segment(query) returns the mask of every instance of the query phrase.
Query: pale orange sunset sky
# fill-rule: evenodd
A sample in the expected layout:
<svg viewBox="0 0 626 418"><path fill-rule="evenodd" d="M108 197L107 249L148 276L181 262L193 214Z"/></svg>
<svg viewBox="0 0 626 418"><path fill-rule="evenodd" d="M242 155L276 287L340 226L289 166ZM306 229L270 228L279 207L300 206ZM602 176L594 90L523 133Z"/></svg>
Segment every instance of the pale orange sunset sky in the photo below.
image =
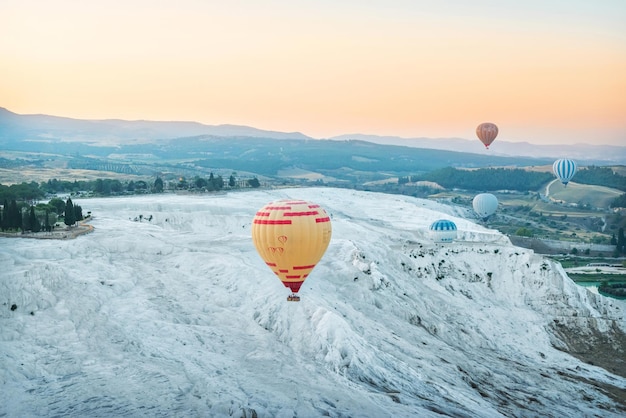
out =
<svg viewBox="0 0 626 418"><path fill-rule="evenodd" d="M104 0L0 0L0 106L21 114L37 113L92 119L192 120L208 124L238 124L285 132L298 131L318 139L353 133L417 137L450 137L475 138L475 127L486 120L500 126L499 140L552 144L581 142L626 145L626 0L429 1L423 0L258 0Z"/></svg>

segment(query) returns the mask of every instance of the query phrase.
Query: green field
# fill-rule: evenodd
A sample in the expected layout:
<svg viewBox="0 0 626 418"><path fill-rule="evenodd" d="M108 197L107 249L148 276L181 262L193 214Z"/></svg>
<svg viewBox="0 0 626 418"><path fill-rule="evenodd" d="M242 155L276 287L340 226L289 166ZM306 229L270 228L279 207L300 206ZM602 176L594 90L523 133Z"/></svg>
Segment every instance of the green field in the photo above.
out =
<svg viewBox="0 0 626 418"><path fill-rule="evenodd" d="M613 264L626 266L624 264L626 260L622 259L611 258L601 257L588 257L564 256L551 256L550 258L560 263L564 269L575 267L581 267L586 266L593 263L594 264L605 263L613 265Z"/></svg>
<svg viewBox="0 0 626 418"><path fill-rule="evenodd" d="M549 198L555 200L564 202L601 208L608 208L613 200L624 193L619 190L601 186L578 184L572 181L566 186L556 180L548 186Z"/></svg>
<svg viewBox="0 0 626 418"><path fill-rule="evenodd" d="M605 281L611 283L626 283L626 274L606 274L596 273L586 274L572 273L568 273L568 277L570 277L573 281L578 282L600 282Z"/></svg>

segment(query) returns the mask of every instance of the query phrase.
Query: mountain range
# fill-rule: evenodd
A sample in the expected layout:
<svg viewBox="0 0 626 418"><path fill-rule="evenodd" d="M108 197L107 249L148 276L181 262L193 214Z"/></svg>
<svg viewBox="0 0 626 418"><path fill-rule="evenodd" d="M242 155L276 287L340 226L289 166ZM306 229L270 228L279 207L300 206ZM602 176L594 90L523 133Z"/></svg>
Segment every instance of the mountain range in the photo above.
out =
<svg viewBox="0 0 626 418"><path fill-rule="evenodd" d="M263 130L247 126L233 125L206 125L195 122L173 121L130 121L114 119L100 120L85 120L46 115L20 115L0 107L0 144L7 149L23 149L28 144L72 143L92 147L103 147L112 148L145 144L157 144L169 142L175 139L200 136L226 138L249 138L283 140L312 141L319 140L297 132L288 133ZM476 154L488 157L527 157L542 160L552 160L556 158L574 158L585 164L609 165L614 164L626 164L626 146L618 146L583 144L559 145L539 145L522 142L518 143L497 140L488 151L476 140L457 138L407 138L358 134L347 134L325 139L325 144L332 145L337 142L360 141L382 145L388 145Z"/></svg>
<svg viewBox="0 0 626 418"><path fill-rule="evenodd" d="M471 140L459 138L442 138L438 139L426 138L405 138L390 136L382 136L358 134L336 136L332 138L337 140L346 139L355 139L389 145L400 145L418 148L446 150L469 153L477 153L485 155L514 157L519 156L538 158L549 158L553 159L564 158L574 159L581 162L588 161L595 161L601 165L620 164L626 164L626 146L583 144L555 145L541 145L524 142L511 142L496 139L489 150L477 147L477 140Z"/></svg>

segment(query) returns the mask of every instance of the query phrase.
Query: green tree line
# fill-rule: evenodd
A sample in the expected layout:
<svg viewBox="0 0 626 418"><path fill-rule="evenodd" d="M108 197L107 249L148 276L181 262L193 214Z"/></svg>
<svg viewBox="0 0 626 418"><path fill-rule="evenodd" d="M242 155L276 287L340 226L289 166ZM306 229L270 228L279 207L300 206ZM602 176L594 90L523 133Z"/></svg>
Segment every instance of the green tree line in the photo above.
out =
<svg viewBox="0 0 626 418"><path fill-rule="evenodd" d="M125 192L136 193L163 192L163 180L158 177L152 184L142 180L121 181L116 179L77 180L71 181L52 179L39 183L35 182L7 185L0 184L0 202L4 199L14 199L20 201L32 201L41 200L50 194L66 193L68 194L83 191L105 196L124 193Z"/></svg>
<svg viewBox="0 0 626 418"><path fill-rule="evenodd" d="M4 232L29 231L36 232L52 230L59 217L63 217L65 224L72 227L75 223L84 219L81 205L74 205L70 197L65 202L58 198L53 198L47 203L42 203L35 205L31 205L23 201L19 202L14 199L10 200L4 199L2 207L0 209L0 229Z"/></svg>
<svg viewBox="0 0 626 418"><path fill-rule="evenodd" d="M0 201L7 199L9 200L30 201L39 200L45 197L45 191L41 189L40 184L34 182L26 183L24 182L20 184L13 184L8 186L0 184Z"/></svg>
<svg viewBox="0 0 626 418"><path fill-rule="evenodd" d="M7 185L0 184L0 203L3 199L22 201L36 201L44 199L47 195L63 193L91 192L96 195L105 196L122 194L153 193L159 193L164 191L165 187L164 180L158 177L151 183L141 180L135 180L123 181L115 179L77 180L71 181L52 179L39 183L35 182ZM180 177L177 182L170 183L176 190L220 191L227 185L222 176L211 174L208 178L197 176L191 179ZM246 181L247 186L255 188L260 186L259 180L255 177ZM235 173L228 178L228 187L235 188L239 183L235 180Z"/></svg>
<svg viewBox="0 0 626 418"><path fill-rule="evenodd" d="M578 183L593 185L598 185L617 189L622 191L626 191L626 176L623 176L615 172L609 167L590 166L577 171L573 180Z"/></svg>
<svg viewBox="0 0 626 418"><path fill-rule="evenodd" d="M521 169L489 168L472 170L462 170L448 167L416 176L410 176L409 181L431 181L449 189L457 188L461 189L481 191L512 190L522 191L537 190L555 177L551 173L530 171ZM404 178L399 181L406 181Z"/></svg>
<svg viewBox="0 0 626 418"><path fill-rule="evenodd" d="M600 283L597 290L601 293L610 295L621 298L626 297L626 284L622 283L610 283L605 280Z"/></svg>
<svg viewBox="0 0 626 418"><path fill-rule="evenodd" d="M624 193L616 198L612 201L610 206L613 208L626 208L626 193Z"/></svg>

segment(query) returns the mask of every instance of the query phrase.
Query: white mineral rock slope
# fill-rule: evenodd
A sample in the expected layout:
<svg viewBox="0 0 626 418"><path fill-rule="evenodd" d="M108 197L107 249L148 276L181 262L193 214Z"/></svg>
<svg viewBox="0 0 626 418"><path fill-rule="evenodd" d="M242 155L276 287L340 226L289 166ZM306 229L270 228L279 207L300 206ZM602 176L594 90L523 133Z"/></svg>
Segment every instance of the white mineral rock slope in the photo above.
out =
<svg viewBox="0 0 626 418"><path fill-rule="evenodd" d="M566 354L566 345L553 335L554 323L593 332L626 331L625 304L589 292L573 283L559 266L531 251L513 246L505 236L474 223L475 218L457 208L409 197L327 188L296 188L197 195L164 194L118 198L74 200L84 211L92 211L94 232L69 240L0 238L0 416L16 417L33 416L388 417L623 416L626 379ZM250 227L255 212L265 204L283 198L310 200L323 206L332 218L333 236L326 254L302 287L300 303L286 302L287 290L258 256L251 240ZM435 244L429 239L428 226L441 217L453 220L459 228L459 240L449 245Z"/></svg>

